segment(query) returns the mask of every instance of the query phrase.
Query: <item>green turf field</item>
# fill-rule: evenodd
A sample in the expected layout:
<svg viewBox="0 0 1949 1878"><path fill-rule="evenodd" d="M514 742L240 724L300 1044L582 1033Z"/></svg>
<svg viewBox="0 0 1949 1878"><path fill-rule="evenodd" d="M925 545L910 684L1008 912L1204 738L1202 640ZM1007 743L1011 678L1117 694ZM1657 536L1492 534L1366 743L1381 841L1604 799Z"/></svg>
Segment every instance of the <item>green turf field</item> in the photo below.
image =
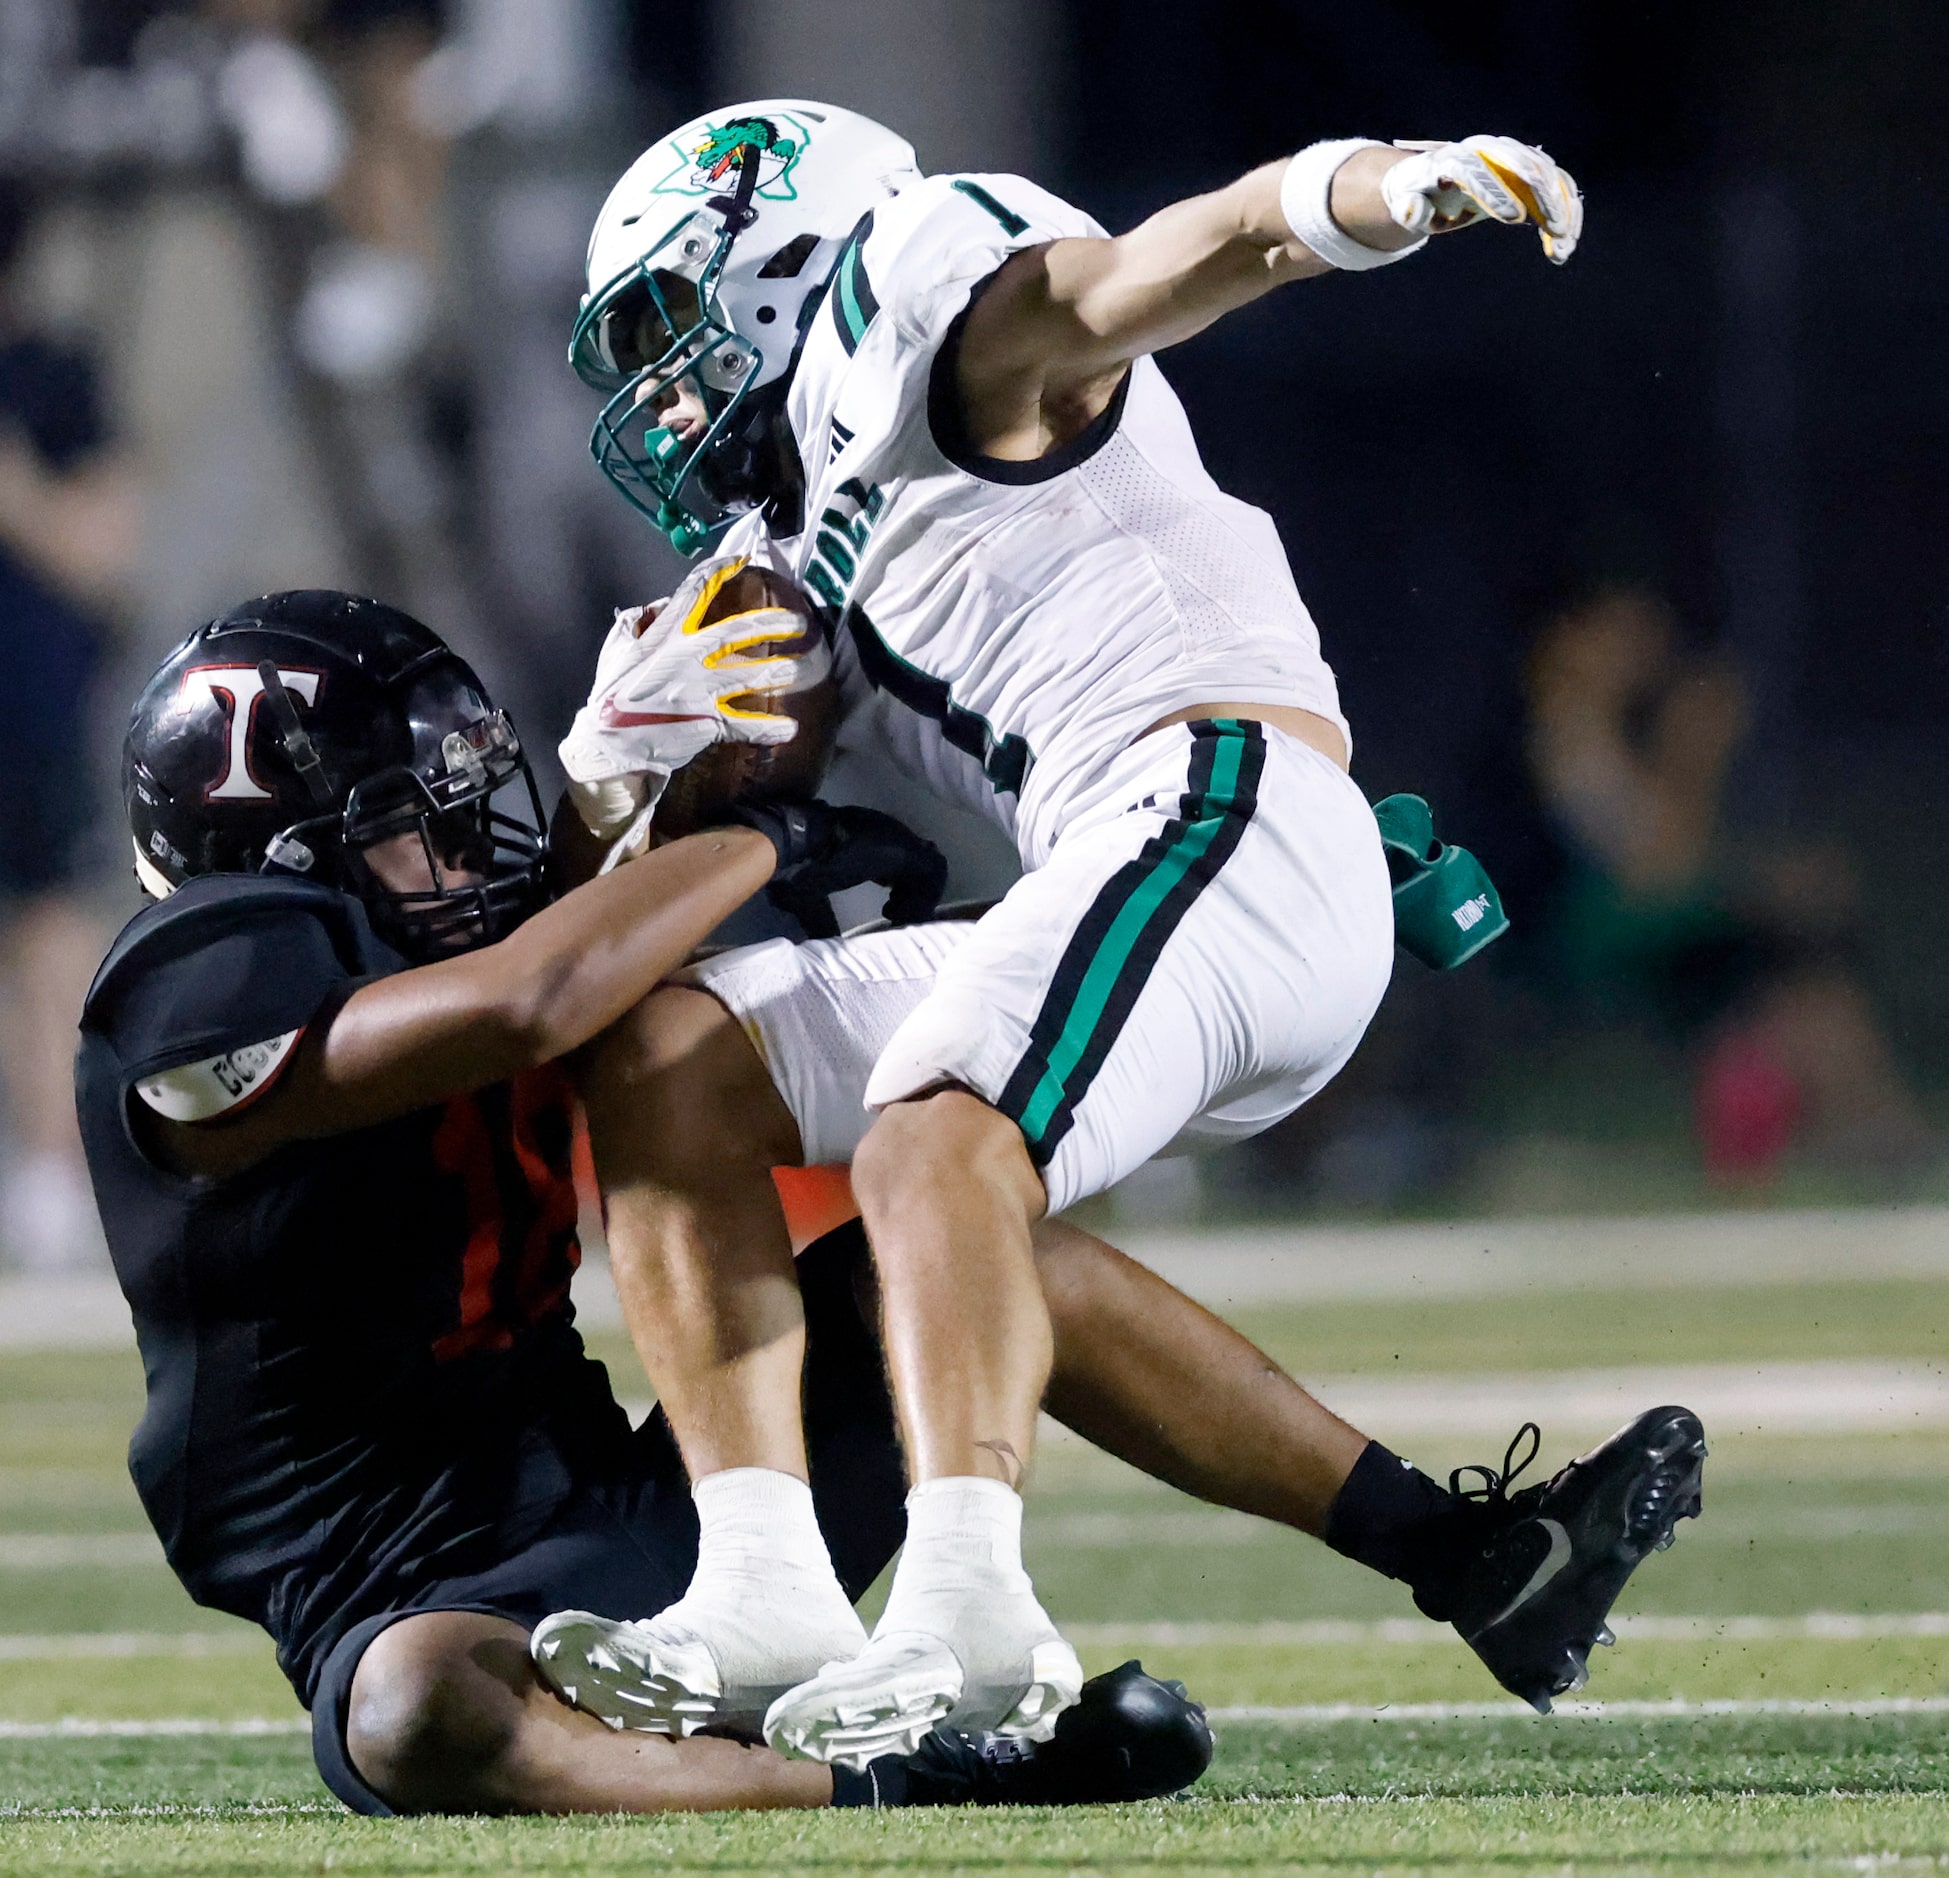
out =
<svg viewBox="0 0 1949 1878"><path fill-rule="evenodd" d="M1943 1410L1949 1279L1823 1282L1617 1294L1590 1288L1434 1301L1376 1299L1257 1307L1243 1321L1284 1360L1400 1420L1375 1430L1431 1467L1494 1459L1530 1400L1544 1403L1547 1465L1604 1431L1604 1390L1637 1386L1608 1372L1650 1367L1721 1402L1702 1520L1633 1581L1617 1651L1601 1653L1586 1701L1545 1722L1503 1701L1459 1642L1415 1618L1403 1594L1299 1539L1156 1488L1070 1439L1047 1444L1031 1498L1029 1554L1041 1590L1097 1668L1131 1655L1188 1681L1218 1714L1219 1762L1193 1799L1090 1813L547 1822L373 1822L346 1818L315 1781L297 1709L255 1635L189 1605L162 1568L121 1470L140 1379L127 1352L0 1351L0 1873L780 1870L1640 1871L1923 1868L1949 1863L1949 1417ZM602 1350L639 1394L619 1340Z"/></svg>

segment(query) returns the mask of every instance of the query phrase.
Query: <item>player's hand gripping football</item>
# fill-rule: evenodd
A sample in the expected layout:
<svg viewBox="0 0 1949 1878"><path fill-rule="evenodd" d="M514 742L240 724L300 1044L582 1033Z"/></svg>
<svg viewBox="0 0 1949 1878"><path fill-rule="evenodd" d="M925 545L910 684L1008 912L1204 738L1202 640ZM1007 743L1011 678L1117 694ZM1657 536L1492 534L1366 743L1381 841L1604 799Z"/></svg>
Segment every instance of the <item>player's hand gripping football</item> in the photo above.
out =
<svg viewBox="0 0 1949 1878"><path fill-rule="evenodd" d="M947 864L940 850L889 815L868 809L806 801L736 804L727 818L768 836L778 853L778 864L767 893L774 903L797 919L810 938L834 937L839 929L829 901L833 894L871 882L888 888L884 917L896 927L932 918L945 887Z"/></svg>
<svg viewBox="0 0 1949 1878"><path fill-rule="evenodd" d="M1452 143L1402 141L1396 146L1412 153L1387 171L1380 186L1391 219L1414 236L1449 232L1485 217L1513 225L1531 222L1538 228L1546 256L1558 266L1568 261L1579 242L1583 224L1583 200L1574 179L1543 150L1501 136L1477 135Z"/></svg>
<svg viewBox="0 0 1949 1878"><path fill-rule="evenodd" d="M783 656L749 657L752 648L800 634L803 623L784 608L764 608L705 623L720 588L746 564L742 557L723 557L700 565L666 601L619 612L600 652L593 689L558 751L582 820L599 839L615 839L634 821L645 823L670 776L719 741L784 744L796 733L793 718L739 704L750 694L789 689L799 681L799 660Z"/></svg>

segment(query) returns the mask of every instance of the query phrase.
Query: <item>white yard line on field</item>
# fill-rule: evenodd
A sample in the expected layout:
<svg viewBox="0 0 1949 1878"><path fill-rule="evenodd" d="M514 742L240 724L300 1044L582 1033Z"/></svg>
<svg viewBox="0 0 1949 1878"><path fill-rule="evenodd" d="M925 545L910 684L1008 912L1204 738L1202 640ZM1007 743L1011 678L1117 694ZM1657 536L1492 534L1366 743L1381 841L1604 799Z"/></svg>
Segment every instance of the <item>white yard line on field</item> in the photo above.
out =
<svg viewBox="0 0 1949 1878"><path fill-rule="evenodd" d="M1949 1713L1949 1696L1828 1701L1785 1699L1660 1700L1556 1703L1554 1718L1601 1720L1759 1716L1764 1715L1848 1718ZM1360 1721L1542 1720L1527 1705L1512 1699L1506 1702L1401 1704L1378 1707L1344 1704L1213 1707L1206 1712L1213 1721L1303 1724Z"/></svg>
<svg viewBox="0 0 1949 1878"><path fill-rule="evenodd" d="M1386 1301L1593 1291L1688 1290L1921 1279L1949 1281L1949 1207L1892 1207L1831 1211L1756 1212L1623 1218L1499 1219L1389 1226L1109 1230L1109 1239L1188 1294L1223 1314L1237 1307L1332 1301ZM588 1260L576 1284L578 1318L587 1327L618 1329L623 1322L606 1261Z"/></svg>
<svg viewBox="0 0 1949 1878"><path fill-rule="evenodd" d="M1899 1359L1827 1359L1627 1366L1571 1370L1439 1373L1399 1376L1309 1374L1300 1378L1312 1393L1342 1417L1393 1446L1409 1440L1503 1442L1523 1419L1537 1420L1551 1439L1607 1433L1659 1402L1680 1402L1701 1415L1709 1436L1927 1433L1949 1428L1949 1364L1919 1356ZM1039 1437L1054 1447L1075 1450L1088 1445L1044 1414Z"/></svg>
<svg viewBox="0 0 1949 1878"><path fill-rule="evenodd" d="M1287 1542L1289 1529L1253 1516L1217 1508L1148 1512L1060 1512L1051 1499L1031 1499L1024 1536L1031 1550L1125 1550L1135 1547L1212 1550ZM1737 1520L1712 1516L1679 1527L1681 1540L1689 1546L1840 1542L1861 1538L1949 1537L1949 1502L1912 1501L1873 1505L1764 1506L1743 1511Z"/></svg>
<svg viewBox="0 0 1949 1878"><path fill-rule="evenodd" d="M0 1800L0 1821L101 1821L219 1819L269 1819L309 1817L345 1818L345 1808L333 1798L319 1801L297 1802L234 1801L211 1804L166 1803L128 1806L41 1807Z"/></svg>
<svg viewBox="0 0 1949 1878"><path fill-rule="evenodd" d="M56 1571L85 1566L160 1566L165 1563L160 1544L152 1532L141 1531L86 1534L0 1533L0 1570L31 1571Z"/></svg>
<svg viewBox="0 0 1949 1878"><path fill-rule="evenodd" d="M69 1718L51 1722L0 1721L0 1740L30 1740L80 1738L139 1738L193 1736L250 1737L308 1734L312 1723L305 1717L274 1718L250 1718L226 1721L185 1718L146 1720L104 1720Z"/></svg>
<svg viewBox="0 0 1949 1878"><path fill-rule="evenodd" d="M1949 1208L1920 1206L1820 1211L1760 1211L1619 1218L1499 1219L1404 1225L1112 1231L1117 1244L1213 1307L1336 1299L1437 1298L1572 1290L1689 1289L1923 1278L1949 1281ZM112 1277L0 1279L0 1348L121 1348L133 1345L128 1309ZM583 1325L612 1330L622 1321L605 1260L590 1257L575 1287Z"/></svg>
<svg viewBox="0 0 1949 1878"><path fill-rule="evenodd" d="M1949 1364L1920 1358L1892 1360L1840 1359L1640 1366L1553 1372L1309 1378L1309 1386L1342 1417L1386 1440L1391 1430L1433 1435L1496 1433L1519 1419L1607 1432L1657 1402L1680 1402L1701 1416L1709 1435L1902 1433L1949 1427Z"/></svg>
<svg viewBox="0 0 1949 1878"><path fill-rule="evenodd" d="M1331 1299L1433 1298L1573 1290L1691 1289L1949 1277L1949 1209L1923 1206L1819 1211L1760 1211L1606 1218L1500 1219L1375 1226L1194 1230L1133 1230L1109 1234L1123 1249L1202 1301L1215 1307Z"/></svg>
<svg viewBox="0 0 1949 1878"><path fill-rule="evenodd" d="M31 1277L10 1275L0 1279L0 1348L133 1349L135 1341L129 1308L114 1278L106 1274L62 1277Z"/></svg>
<svg viewBox="0 0 1949 1878"><path fill-rule="evenodd" d="M1603 1433L1617 1423L1622 1401L1680 1400L1699 1406L1709 1430L1722 1435L1742 1425L1736 1402L1743 1389L1750 1413L1766 1413L1766 1426L1880 1428L1949 1425L1949 1377L1911 1374L1905 1365L1796 1365L1777 1391L1792 1402L1783 1412L1772 1388L1745 1375L1619 1371L1584 1375L1458 1379L1452 1412L1441 1414L1432 1395L1424 1409L1400 1392L1371 1385L1352 1420L1396 1441L1415 1431L1438 1439L1459 1427L1504 1430L1521 1412L1532 1412L1555 1428ZM1030 1547L1044 1550L1221 1549L1287 1542L1286 1528L1246 1514L1212 1507L1149 1511L1062 1511L1056 1498L1032 1498L1025 1535ZM1829 1543L1875 1539L1949 1537L1949 1499L1770 1505L1680 1528L1688 1544ZM152 1533L134 1530L102 1533L0 1533L0 1571L33 1573L95 1568L165 1567L162 1549ZM1880 1413L1884 1404L1904 1400L1908 1420ZM1805 1372L1838 1369L1849 1377L1824 1379Z"/></svg>
<svg viewBox="0 0 1949 1878"><path fill-rule="evenodd" d="M1450 1631L1423 1618L1392 1618L1366 1621L1332 1619L1244 1622L1085 1623L1064 1625L1064 1633L1074 1644L1101 1648L1326 1646L1460 1644ZM1864 1614L1819 1611L1798 1615L1622 1615L1611 1620L1620 1641L1849 1641L1949 1637L1949 1612Z"/></svg>
<svg viewBox="0 0 1949 1878"><path fill-rule="evenodd" d="M1135 1547L1223 1549L1284 1541L1288 1529L1252 1516L1220 1509L1151 1513L1062 1513L1042 1510L1048 1502L1034 1502L1024 1534L1032 1550L1123 1550ZM1918 1503L1876 1507L1796 1507L1761 1509L1731 1524L1721 1520L1680 1528L1682 1538L1691 1545L1837 1541L1855 1538L1925 1537L1949 1534L1949 1506Z"/></svg>
<svg viewBox="0 0 1949 1878"><path fill-rule="evenodd" d="M1421 1618L1387 1618L1374 1620L1152 1621L1080 1623L1063 1627L1072 1643L1101 1648L1323 1646L1452 1644L1458 1641L1444 1628ZM1795 1615L1622 1615L1611 1620L1621 1640L1686 1641L1866 1641L1890 1639L1949 1638L1949 1612L1857 1613L1818 1611ZM0 1662L206 1657L270 1654L270 1639L252 1629L219 1631L0 1634Z"/></svg>
<svg viewBox="0 0 1949 1878"><path fill-rule="evenodd" d="M263 1633L252 1630L210 1632L131 1632L0 1635L0 1662L90 1660L165 1657L195 1658L268 1653L272 1645Z"/></svg>

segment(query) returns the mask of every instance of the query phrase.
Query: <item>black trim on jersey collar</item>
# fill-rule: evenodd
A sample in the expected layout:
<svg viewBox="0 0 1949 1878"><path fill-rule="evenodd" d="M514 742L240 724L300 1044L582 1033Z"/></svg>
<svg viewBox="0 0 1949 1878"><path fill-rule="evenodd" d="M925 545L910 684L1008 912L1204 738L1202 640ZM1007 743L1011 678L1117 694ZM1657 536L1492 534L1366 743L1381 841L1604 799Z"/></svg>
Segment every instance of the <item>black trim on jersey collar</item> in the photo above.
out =
<svg viewBox="0 0 1949 1878"><path fill-rule="evenodd" d="M1031 485L1050 480L1088 461L1114 434L1122 417L1132 377L1128 366L1104 410L1073 438L1033 460L999 459L973 451L956 382L956 366L965 323L977 302L999 274L999 267L975 286L967 303L948 329L931 368L928 389L928 422L935 446L952 465L981 480L1002 485Z"/></svg>

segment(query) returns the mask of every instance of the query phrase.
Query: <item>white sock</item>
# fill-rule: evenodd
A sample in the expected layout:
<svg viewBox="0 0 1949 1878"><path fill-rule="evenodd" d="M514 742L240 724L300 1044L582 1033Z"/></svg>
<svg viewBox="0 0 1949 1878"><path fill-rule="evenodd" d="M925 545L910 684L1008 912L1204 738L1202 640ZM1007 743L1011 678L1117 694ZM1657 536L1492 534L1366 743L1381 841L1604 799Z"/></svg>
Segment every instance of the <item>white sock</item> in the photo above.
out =
<svg viewBox="0 0 1949 1878"><path fill-rule="evenodd" d="M907 1497L908 1534L884 1612L865 1651L786 1697L768 1714L769 1740L800 1746L879 1715L888 1741L906 1741L942 1715L971 1731L993 1728L1039 1740L1048 1739L1058 1714L1079 1696L1082 1668L1039 1603L1021 1562L1022 1500L1014 1490L993 1478L966 1476L936 1479L917 1486Z"/></svg>
<svg viewBox="0 0 1949 1878"><path fill-rule="evenodd" d="M692 1488L700 1525L698 1564L686 1600L702 1595L715 1604L727 1598L741 1605L757 1603L769 1608L810 1596L823 1603L834 1597L845 1603L816 1514L809 1485L792 1474L765 1468L733 1468L703 1477Z"/></svg>
<svg viewBox="0 0 1949 1878"><path fill-rule="evenodd" d="M701 1478L692 1487L700 1524L699 1563L738 1572L760 1562L825 1577L833 1571L808 1484L791 1474L765 1467L730 1468Z"/></svg>
<svg viewBox="0 0 1949 1878"><path fill-rule="evenodd" d="M878 1632L885 1635L907 1627L941 1631L945 1615L997 1598L1034 1597L1031 1582L1021 1563L1022 1499L1015 1489L987 1477L944 1477L917 1485L907 1497L907 1538Z"/></svg>
<svg viewBox="0 0 1949 1878"><path fill-rule="evenodd" d="M764 1655L764 1632L778 1628L782 1642L789 1634L826 1633L842 1638L860 1633L860 1621L840 1584L813 1508L813 1490L798 1477L771 1467L728 1467L697 1482L690 1491L698 1507L698 1568L672 1614L705 1624L712 1635L727 1618Z"/></svg>

